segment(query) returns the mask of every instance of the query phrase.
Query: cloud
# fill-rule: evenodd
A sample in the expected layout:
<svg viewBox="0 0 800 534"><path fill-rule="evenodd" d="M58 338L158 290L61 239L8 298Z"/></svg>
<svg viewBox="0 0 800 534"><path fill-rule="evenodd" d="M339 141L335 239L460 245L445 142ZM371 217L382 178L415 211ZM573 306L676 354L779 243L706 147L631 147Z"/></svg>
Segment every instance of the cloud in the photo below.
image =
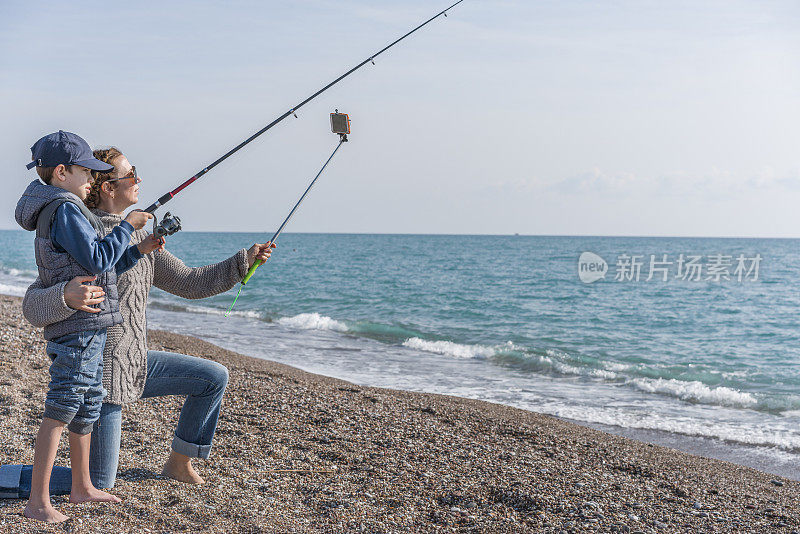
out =
<svg viewBox="0 0 800 534"><path fill-rule="evenodd" d="M611 174L604 172L598 168L594 168L589 171L578 174L555 182L546 187L547 190L559 193L591 193L613 191L630 191L642 188L643 185L652 185L644 182L652 182L653 181L643 179L630 172Z"/></svg>
<svg viewBox="0 0 800 534"><path fill-rule="evenodd" d="M595 168L561 179L547 180L540 177L518 177L496 180L484 186L483 191L511 194L523 194L527 193L583 196L592 195L603 195L619 197L645 196L655 198L667 196L693 196L700 199L712 199L740 197L755 193L800 191L800 169L779 172L768 165L757 171L746 173L713 167L703 172L675 171L654 175L643 175L630 172L608 172Z"/></svg>

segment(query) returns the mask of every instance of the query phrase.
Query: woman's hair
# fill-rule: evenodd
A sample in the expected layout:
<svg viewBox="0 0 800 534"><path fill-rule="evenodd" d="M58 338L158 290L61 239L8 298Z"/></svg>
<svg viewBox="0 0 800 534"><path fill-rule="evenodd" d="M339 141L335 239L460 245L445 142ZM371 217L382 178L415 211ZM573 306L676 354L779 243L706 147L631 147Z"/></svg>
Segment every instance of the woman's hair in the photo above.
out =
<svg viewBox="0 0 800 534"><path fill-rule="evenodd" d="M98 207L100 203L100 191L103 183L112 178L112 173L117 169L113 169L107 172L92 171L93 181L91 185L91 189L84 202L86 206L92 209ZM112 161L116 158L123 155L116 147L111 147L104 149L98 149L93 151L94 157L99 160L113 165Z"/></svg>

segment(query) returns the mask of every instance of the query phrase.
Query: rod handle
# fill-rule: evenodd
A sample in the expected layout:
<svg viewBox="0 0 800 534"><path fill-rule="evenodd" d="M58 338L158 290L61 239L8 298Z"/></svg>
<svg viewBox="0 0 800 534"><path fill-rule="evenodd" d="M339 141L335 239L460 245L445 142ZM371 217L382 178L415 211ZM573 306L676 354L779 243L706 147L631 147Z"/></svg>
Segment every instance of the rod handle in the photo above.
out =
<svg viewBox="0 0 800 534"><path fill-rule="evenodd" d="M256 260L252 266L250 268L245 276L241 282L242 285L246 285L249 280L254 273L257 268L263 263L261 260Z"/></svg>
<svg viewBox="0 0 800 534"><path fill-rule="evenodd" d="M147 208L144 211L152 214L156 209L164 204L173 198L171 193L167 193L161 197L156 202L152 204Z"/></svg>

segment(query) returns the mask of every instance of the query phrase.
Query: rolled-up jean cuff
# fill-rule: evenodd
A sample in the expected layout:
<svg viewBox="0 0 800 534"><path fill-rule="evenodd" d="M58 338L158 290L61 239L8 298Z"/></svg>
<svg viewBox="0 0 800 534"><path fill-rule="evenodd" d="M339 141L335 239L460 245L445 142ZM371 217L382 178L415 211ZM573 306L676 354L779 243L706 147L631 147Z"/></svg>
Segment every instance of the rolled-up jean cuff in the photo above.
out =
<svg viewBox="0 0 800 534"><path fill-rule="evenodd" d="M71 423L75 416L76 412L69 411L47 403L46 402L43 418L49 418L67 424Z"/></svg>
<svg viewBox="0 0 800 534"><path fill-rule="evenodd" d="M66 426L68 430L73 433L82 435L91 434L93 430L94 426L94 422L87 423L83 421L79 421L75 419Z"/></svg>
<svg viewBox="0 0 800 534"><path fill-rule="evenodd" d="M199 445L187 442L174 435L171 447L173 451L184 455L190 457L207 459L210 455L212 445Z"/></svg>

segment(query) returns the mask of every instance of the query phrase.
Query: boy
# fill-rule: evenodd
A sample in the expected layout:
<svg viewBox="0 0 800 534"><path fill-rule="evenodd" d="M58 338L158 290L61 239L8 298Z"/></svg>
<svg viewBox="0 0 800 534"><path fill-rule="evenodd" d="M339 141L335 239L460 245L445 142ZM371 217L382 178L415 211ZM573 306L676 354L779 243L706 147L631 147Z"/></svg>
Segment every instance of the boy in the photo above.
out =
<svg viewBox="0 0 800 534"><path fill-rule="evenodd" d="M106 393L102 386L102 366L107 326L122 323L117 301L116 276L136 264L142 256L162 247L161 241L151 236L137 246L129 245L132 232L143 227L152 215L139 211L132 212L106 236L102 238L102 225L83 203L90 189L91 170L106 172L114 167L94 158L86 141L72 133L61 131L40 138L31 148L33 161L26 168L35 167L40 178L29 185L17 205L15 218L25 230L36 230L35 246L36 260L41 280L49 286L83 275L98 275L95 284L104 287L107 299L99 305L101 312L94 314L79 310L63 320L45 328L44 336L47 341L47 352L52 361L43 419L35 443L30 499L24 511L24 516L47 522L61 522L69 518L51 506L49 491L49 480L61 434L65 425L70 431L69 438L72 475L70 503L90 501L119 502L119 498L93 487L89 474L89 450L92 430Z"/></svg>

